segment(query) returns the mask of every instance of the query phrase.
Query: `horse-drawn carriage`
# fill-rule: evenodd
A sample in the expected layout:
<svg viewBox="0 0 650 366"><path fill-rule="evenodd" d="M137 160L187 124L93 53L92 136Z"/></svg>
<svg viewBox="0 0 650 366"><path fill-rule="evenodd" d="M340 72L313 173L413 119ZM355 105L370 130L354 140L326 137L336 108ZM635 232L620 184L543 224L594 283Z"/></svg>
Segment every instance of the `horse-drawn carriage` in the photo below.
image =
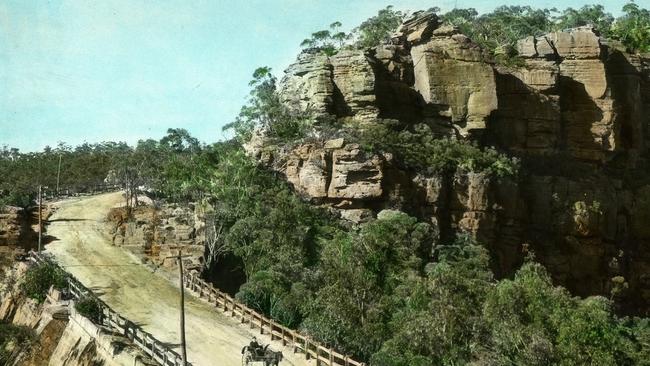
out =
<svg viewBox="0 0 650 366"><path fill-rule="evenodd" d="M269 345L263 346L265 347L248 345L241 350L242 356L242 366L248 366L253 365L256 363L263 363L264 366L278 366L283 357L282 352L270 350Z"/></svg>

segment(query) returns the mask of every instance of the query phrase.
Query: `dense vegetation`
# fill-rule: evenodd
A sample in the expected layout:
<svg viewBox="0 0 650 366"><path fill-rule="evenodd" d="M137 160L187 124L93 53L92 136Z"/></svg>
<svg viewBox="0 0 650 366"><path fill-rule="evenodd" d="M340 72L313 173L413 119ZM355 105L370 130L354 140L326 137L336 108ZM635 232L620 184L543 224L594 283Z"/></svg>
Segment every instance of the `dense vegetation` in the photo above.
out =
<svg viewBox="0 0 650 366"><path fill-rule="evenodd" d="M101 306L98 300L92 297L85 297L78 300L75 304L75 308L79 314L83 316L97 324L101 324L101 319L102 313Z"/></svg>
<svg viewBox="0 0 650 366"><path fill-rule="evenodd" d="M242 260L247 280L237 294L238 298L254 308L289 326L301 328L316 338L347 353L372 361L372 365L453 365L474 362L478 364L642 364L647 353L650 329L646 320L616 318L607 299L597 297L582 300L570 296L564 289L553 286L548 275L540 265L530 261L520 269L513 280L495 280L490 270L487 250L462 235L454 243L439 243L433 240L436 228L399 212L384 213L379 219L350 230L340 226L323 212L297 199L283 182L249 161L235 144L222 150L222 158L216 169L212 195L218 214L220 231L214 251L233 253Z"/></svg>
<svg viewBox="0 0 650 366"><path fill-rule="evenodd" d="M601 5L586 5L577 9L569 7L561 11L555 8L534 8L530 6L500 6L490 13L480 14L473 8L457 8L442 14L439 8L428 9L439 15L443 22L457 26L463 33L495 55L498 62L509 62L516 61L517 52L515 46L517 41L529 36L539 36L554 31L588 25L594 26L604 37L621 41L628 50L634 52L650 52L650 12L633 2L629 2L622 7L623 16L616 18ZM366 49L388 41L391 34L395 32L407 13L395 10L390 6L379 11L377 15L367 20L349 33L341 32L341 22L334 22L330 30L322 30L315 32L300 45L304 47L320 49L324 53L331 56L344 48Z"/></svg>
<svg viewBox="0 0 650 366"><path fill-rule="evenodd" d="M296 113L281 102L270 68L260 68L254 72L250 97L236 121L226 126L236 134L233 140L205 146L182 129L170 129L163 139L140 141L135 147L112 143L85 145L73 149L64 145L37 153L22 154L5 148L0 156L0 191L6 203L28 205L37 184L55 186L58 160L62 155L61 186L82 188L108 180L129 187L144 187L154 195L176 201L205 199L215 211L215 234L207 249L209 258L235 256L247 279L235 294L240 301L290 327L299 328L325 344L377 366L472 365L647 365L650 352L650 326L648 320L616 317L609 300L601 297L574 298L564 289L553 285L546 270L530 257L511 279L496 280L491 272L487 250L462 233L451 242L439 242L436 227L400 212L384 211L378 219L353 227L344 226L323 210L303 202L277 174L261 168L244 154L242 147L258 128L282 143L304 137L318 124L306 113ZM647 48L647 12L629 3L623 17L615 19L598 6L566 10L556 19L551 11L520 7L504 7L480 16L472 9L458 9L443 15L444 20L459 26L492 51L509 46L522 35L537 34L552 29L595 23L636 51ZM450 139L435 139L425 125L402 130L388 122L349 133L369 152L392 152L404 167L437 174L459 170L484 172L499 177L517 175L518 162L489 149ZM340 31L341 23L333 23L328 31L314 33L303 45L320 48L328 55L343 47L368 47L384 41L405 15L388 6L349 35ZM49 267L36 267L28 273L24 292L41 302L49 285L61 286L61 275ZM93 317L96 304L80 302L77 309Z"/></svg>
<svg viewBox="0 0 650 366"><path fill-rule="evenodd" d="M58 178L60 190L69 190L73 192L87 191L104 184L116 184L132 187L145 186L153 192L177 200L193 198L202 191L199 187L204 185L207 180L205 169L213 158L208 147L201 144L184 129L169 129L167 135L158 141L150 139L140 141L133 148L124 143L107 142L92 144L85 143L74 148L62 143L55 148L46 147L42 152L21 153L18 149L0 148L0 205L13 205L23 207L32 205L40 184L48 191L55 192ZM59 175L59 161L61 162Z"/></svg>
<svg viewBox="0 0 650 366"><path fill-rule="evenodd" d="M458 170L468 172L481 172L498 177L510 177L518 175L519 163L518 159L509 157L492 148L481 148L476 145L466 141L447 138L436 138L430 127L425 124L416 125L408 129L399 130L391 120L386 120L381 123L365 127L361 130L351 132L351 141L357 141L367 152L390 152L396 157L397 162L403 164L406 169L411 169L429 174L454 173Z"/></svg>
<svg viewBox="0 0 650 366"><path fill-rule="evenodd" d="M62 289L67 287L67 274L54 265L50 264L41 264L43 265L31 266L27 272L24 281L21 285L21 289L25 294L26 296L35 300L39 303L41 303L46 299L47 293L51 287L58 289Z"/></svg>
<svg viewBox="0 0 650 366"><path fill-rule="evenodd" d="M528 6L499 6L493 12L479 15L475 9L455 9L443 15L443 20L459 27L461 31L473 40L494 53L500 53L505 56L516 56L515 46L517 41L528 36L539 36L554 31L570 28L589 25L594 26L603 37L619 40L632 52L650 52L650 12L631 2L622 7L623 15L617 19L601 5L586 5L578 9L569 7L561 11L554 9L538 9Z"/></svg>
<svg viewBox="0 0 650 366"><path fill-rule="evenodd" d="M0 321L0 364L5 365L13 361L14 361L12 356L16 353L28 347L32 342L34 338L33 332L29 327L17 326Z"/></svg>

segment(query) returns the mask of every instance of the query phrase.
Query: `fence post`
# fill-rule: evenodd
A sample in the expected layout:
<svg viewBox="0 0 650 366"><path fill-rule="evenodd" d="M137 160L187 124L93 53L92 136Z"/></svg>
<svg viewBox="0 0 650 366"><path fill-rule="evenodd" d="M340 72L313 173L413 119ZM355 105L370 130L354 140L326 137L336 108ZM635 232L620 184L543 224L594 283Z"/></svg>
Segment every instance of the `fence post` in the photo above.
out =
<svg viewBox="0 0 650 366"><path fill-rule="evenodd" d="M330 347L329 352L329 366L332 366L333 364L333 354L332 356L333 351Z"/></svg>

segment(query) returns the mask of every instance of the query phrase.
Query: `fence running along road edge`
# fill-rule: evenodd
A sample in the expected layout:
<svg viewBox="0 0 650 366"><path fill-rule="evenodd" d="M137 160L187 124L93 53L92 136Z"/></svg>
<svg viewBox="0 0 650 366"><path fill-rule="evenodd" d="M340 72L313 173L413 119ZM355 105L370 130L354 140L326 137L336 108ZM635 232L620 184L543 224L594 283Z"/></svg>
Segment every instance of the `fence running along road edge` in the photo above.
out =
<svg viewBox="0 0 650 366"><path fill-rule="evenodd" d="M368 366L364 363L356 361L349 356L337 352L331 348L326 347L295 330L286 327L258 313L212 285L201 278L196 270L192 270L184 276L184 287L193 292L198 297L212 304L218 309L222 309L224 313L230 312L231 317L240 317L241 323L248 323L251 329L256 327L260 330L260 334L269 334L272 340L280 340L284 346L290 345L294 353L300 352L304 353L306 359L314 359L317 366L323 365L330 366ZM178 358L173 361L169 361L162 343L127 319L121 316L93 294L75 278L52 260L36 253L30 252L31 257L37 261L46 261L60 268L68 274L71 293L75 289L79 292L73 294L77 299L84 296L91 296L98 301L102 309L102 323L110 328L119 330L158 362L165 366L182 366L181 358L176 352L166 347L169 353ZM51 197L61 198L84 194L94 194L121 190L122 186L105 184L93 187L89 193L62 194L50 196ZM192 366L188 361L187 365Z"/></svg>
<svg viewBox="0 0 650 366"><path fill-rule="evenodd" d="M332 349L324 346L295 330L286 327L256 312L227 294L216 288L211 284L200 278L199 273L195 270L191 270L185 277L185 288L191 291L200 298L205 300L232 317L239 317L242 324L248 323L251 329L258 328L261 334L269 334L272 340L280 340L284 346L290 345L294 353L299 352L304 353L306 359L314 359L317 366L323 365L330 366L366 366L365 363L356 361L346 355L340 354Z"/></svg>
<svg viewBox="0 0 650 366"><path fill-rule="evenodd" d="M134 323L113 310L90 290L71 274L64 269L53 260L44 255L32 251L29 253L30 259L38 265L46 263L55 266L66 274L68 284L71 295L77 300L85 298L91 298L98 302L101 308L99 325L106 326L111 330L119 333L125 336L141 349L156 362L163 366L183 366L182 359L179 354ZM193 366L189 362L185 366Z"/></svg>

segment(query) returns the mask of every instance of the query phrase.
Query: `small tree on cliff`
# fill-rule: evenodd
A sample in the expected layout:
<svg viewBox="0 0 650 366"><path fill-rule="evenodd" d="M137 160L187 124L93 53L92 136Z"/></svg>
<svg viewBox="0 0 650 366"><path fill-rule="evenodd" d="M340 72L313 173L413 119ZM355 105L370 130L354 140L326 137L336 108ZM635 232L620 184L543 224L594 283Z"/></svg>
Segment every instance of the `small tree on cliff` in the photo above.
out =
<svg viewBox="0 0 650 366"><path fill-rule="evenodd" d="M650 52L650 10L641 8L633 2L628 2L623 8L624 15L616 20L612 28L613 35L620 40L626 47L632 51L643 52Z"/></svg>
<svg viewBox="0 0 650 366"><path fill-rule="evenodd" d="M360 48L371 48L388 41L391 34L396 31L406 15L404 12L394 10L392 5L380 10L379 11L376 16L369 18L356 28L353 32L358 38L355 45Z"/></svg>
<svg viewBox="0 0 650 366"><path fill-rule="evenodd" d="M277 79L271 72L271 67L258 67L253 74L253 79L248 83L252 88L247 104L242 107L238 116L235 121L225 125L223 130L233 130L237 139L241 142L249 141L255 128L261 128L266 130L268 136L284 139L292 139L302 137L309 126L311 119L308 113L302 113L291 109L282 103L277 92Z"/></svg>
<svg viewBox="0 0 650 366"><path fill-rule="evenodd" d="M301 47L316 48L326 55L331 56L335 55L345 44L346 40L350 39L350 35L339 30L343 23L336 21L329 25L329 30L322 30L312 33L311 37L306 39L301 43Z"/></svg>

